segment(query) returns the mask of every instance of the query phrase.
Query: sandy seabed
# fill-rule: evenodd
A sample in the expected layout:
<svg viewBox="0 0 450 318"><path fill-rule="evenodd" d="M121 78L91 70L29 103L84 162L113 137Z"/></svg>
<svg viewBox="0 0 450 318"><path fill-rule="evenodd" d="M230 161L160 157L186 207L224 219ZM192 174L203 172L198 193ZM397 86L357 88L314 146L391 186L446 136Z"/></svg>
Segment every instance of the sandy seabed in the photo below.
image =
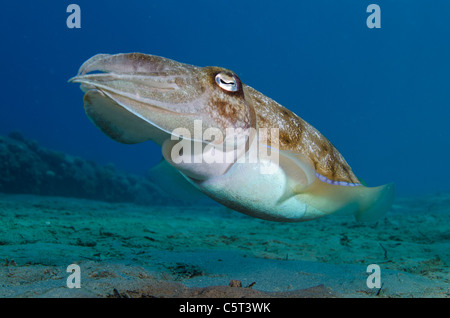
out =
<svg viewBox="0 0 450 318"><path fill-rule="evenodd" d="M390 212L376 223L357 223L352 216L334 215L305 223L276 223L252 218L219 206L143 206L122 203L117 204L71 198L0 194L0 297L365 297L450 297L450 277L449 273L450 253L450 194L445 193L415 198L398 198ZM381 288L367 288L368 264L378 264L381 270ZM67 279L71 273L66 271L70 264L79 264L81 288L67 288Z"/></svg>

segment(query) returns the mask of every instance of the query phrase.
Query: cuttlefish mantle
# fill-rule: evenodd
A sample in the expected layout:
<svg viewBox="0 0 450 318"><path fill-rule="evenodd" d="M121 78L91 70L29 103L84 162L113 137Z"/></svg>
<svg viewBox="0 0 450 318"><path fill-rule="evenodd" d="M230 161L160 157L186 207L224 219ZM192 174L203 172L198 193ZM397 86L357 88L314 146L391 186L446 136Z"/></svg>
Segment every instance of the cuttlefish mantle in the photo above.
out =
<svg viewBox="0 0 450 318"><path fill-rule="evenodd" d="M394 184L375 187L365 187L361 183L343 157L330 141L309 124L291 111L242 82L234 72L220 67L201 67L180 63L166 58L138 53L112 55L99 54L86 61L71 82L80 83L84 93L84 107L87 115L100 130L118 142L132 144L151 140L162 146L162 153L167 163L178 171L187 181L209 197L234 210L256 217L268 220L293 222L310 220L336 212L352 212L359 221L370 221L379 218L391 207L394 196Z"/></svg>

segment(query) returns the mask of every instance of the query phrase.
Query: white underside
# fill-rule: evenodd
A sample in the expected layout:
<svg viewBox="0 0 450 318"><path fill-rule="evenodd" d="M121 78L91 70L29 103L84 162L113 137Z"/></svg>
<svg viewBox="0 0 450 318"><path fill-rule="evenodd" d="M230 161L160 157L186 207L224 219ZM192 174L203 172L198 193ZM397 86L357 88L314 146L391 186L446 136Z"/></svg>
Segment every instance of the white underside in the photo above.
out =
<svg viewBox="0 0 450 318"><path fill-rule="evenodd" d="M286 193L288 193L289 178L280 166L269 162L261 163L236 163L223 175L203 181L198 182L188 179L203 192L223 204L243 213L251 216L268 220L285 221L290 221L292 222L320 217L325 214L320 211L315 209L298 200L294 195L286 198ZM269 174L261 173L261 169L267 169L269 165L273 172Z"/></svg>

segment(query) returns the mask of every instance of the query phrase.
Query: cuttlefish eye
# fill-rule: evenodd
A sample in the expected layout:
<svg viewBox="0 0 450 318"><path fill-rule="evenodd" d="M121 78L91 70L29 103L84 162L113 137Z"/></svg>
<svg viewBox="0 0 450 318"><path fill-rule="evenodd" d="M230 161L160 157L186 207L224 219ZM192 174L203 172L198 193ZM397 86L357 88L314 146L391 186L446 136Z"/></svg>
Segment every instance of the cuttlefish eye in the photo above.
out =
<svg viewBox="0 0 450 318"><path fill-rule="evenodd" d="M233 92L238 90L239 88L239 81L235 75L229 73L221 72L216 75L215 79L218 86L227 91Z"/></svg>

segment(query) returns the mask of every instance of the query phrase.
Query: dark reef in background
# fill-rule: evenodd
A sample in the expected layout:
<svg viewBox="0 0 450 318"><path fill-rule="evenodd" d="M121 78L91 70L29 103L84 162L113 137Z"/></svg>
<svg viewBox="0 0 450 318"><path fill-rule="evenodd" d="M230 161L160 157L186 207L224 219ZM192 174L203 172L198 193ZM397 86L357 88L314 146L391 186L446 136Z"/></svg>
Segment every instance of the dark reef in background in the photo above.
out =
<svg viewBox="0 0 450 318"><path fill-rule="evenodd" d="M0 136L0 192L72 197L100 200L111 202L132 202L140 204L160 204L165 202L178 203L160 191L147 177L128 174L119 171L112 165L101 166L95 162L68 155L64 153L47 149L40 147L36 141L25 139L20 132L11 132L8 137Z"/></svg>

